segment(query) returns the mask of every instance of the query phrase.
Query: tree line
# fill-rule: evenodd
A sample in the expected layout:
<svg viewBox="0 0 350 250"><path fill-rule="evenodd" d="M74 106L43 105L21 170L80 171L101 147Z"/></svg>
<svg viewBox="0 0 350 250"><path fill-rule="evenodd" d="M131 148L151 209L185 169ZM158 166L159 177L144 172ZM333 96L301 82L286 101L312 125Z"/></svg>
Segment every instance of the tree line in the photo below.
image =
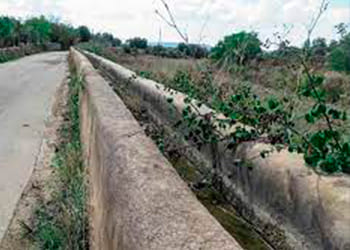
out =
<svg viewBox="0 0 350 250"><path fill-rule="evenodd" d="M67 49L71 46L79 43L88 42L93 42L101 45L105 47L117 47L122 46L124 52L129 53L136 53L139 49L148 54L152 54L158 56L175 58L186 57L200 58L209 57L215 61L226 64L244 65L248 63L252 60L271 59L286 60L291 61L307 50L311 60L322 67L326 65L329 69L337 71L350 72L350 35L347 25L343 23L336 26L340 37L339 41L332 40L328 45L325 38L317 38L312 41L307 41L302 48L291 46L287 40L279 43L278 48L272 51L262 50L269 45L260 41L257 33L243 31L226 36L221 40L210 51L204 46L197 44L180 43L176 48L167 48L161 45L150 46L145 38L136 37L129 39L124 43L112 34L108 33L99 33L93 34L87 26L83 26L75 27L44 16L30 18L23 20L7 16L0 16L0 48L30 44L35 45L44 45L48 43L58 43L62 49Z"/></svg>
<svg viewBox="0 0 350 250"><path fill-rule="evenodd" d="M87 26L74 27L71 25L60 22L54 19L50 19L44 16L30 18L23 20L7 16L0 16L0 48L15 46L28 45L28 44L41 46L50 43L56 43L60 44L62 49L67 49L71 46L81 42L87 42L93 40L108 46L118 46L121 44L121 40L108 33L101 33L93 34Z"/></svg>

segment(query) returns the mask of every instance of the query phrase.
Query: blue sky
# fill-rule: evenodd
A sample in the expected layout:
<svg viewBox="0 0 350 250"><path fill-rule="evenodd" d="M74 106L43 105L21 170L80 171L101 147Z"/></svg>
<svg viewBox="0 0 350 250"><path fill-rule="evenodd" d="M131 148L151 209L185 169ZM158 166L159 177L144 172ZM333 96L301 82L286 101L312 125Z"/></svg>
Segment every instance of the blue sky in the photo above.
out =
<svg viewBox="0 0 350 250"><path fill-rule="evenodd" d="M191 42L200 42L214 44L225 35L245 29L257 31L262 41L273 37L274 32L283 32L285 26L292 27L287 37L295 45L301 45L306 37L306 28L317 10L321 0L168 0L169 5L172 10L181 30L187 33ZM156 9L165 14L165 11L160 0L0 0L0 15L11 15L25 17L42 14L59 17L65 22L75 25L87 25L95 31L108 31L123 39L135 36L142 36L151 41L158 41L160 30L162 41L182 41L178 34L154 13ZM329 40L338 38L333 26L341 22L350 23L350 0L330 0L329 8L324 14L314 32L313 37L323 36Z"/></svg>
<svg viewBox="0 0 350 250"><path fill-rule="evenodd" d="M343 6L350 6L350 1L348 0L334 0L334 5Z"/></svg>

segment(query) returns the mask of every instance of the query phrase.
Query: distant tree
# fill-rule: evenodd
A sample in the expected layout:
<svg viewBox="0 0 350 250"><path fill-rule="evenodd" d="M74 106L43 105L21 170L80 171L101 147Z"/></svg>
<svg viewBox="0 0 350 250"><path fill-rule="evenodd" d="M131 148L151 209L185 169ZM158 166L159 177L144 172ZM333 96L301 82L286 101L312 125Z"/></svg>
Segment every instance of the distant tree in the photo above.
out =
<svg viewBox="0 0 350 250"><path fill-rule="evenodd" d="M346 66L345 68L346 62L347 55L346 57L345 52L341 47L337 47L331 51L329 59L330 63L331 69L335 71L346 71Z"/></svg>
<svg viewBox="0 0 350 250"><path fill-rule="evenodd" d="M147 48L148 44L147 40L144 38L137 37L129 39L126 42L126 43L130 48L145 49Z"/></svg>
<svg viewBox="0 0 350 250"><path fill-rule="evenodd" d="M52 25L52 36L51 41L54 42L60 43L62 47L62 49L70 49L68 48L78 42L79 39L81 39L79 32L79 29L75 29L71 26L63 24L58 23L56 23Z"/></svg>
<svg viewBox="0 0 350 250"><path fill-rule="evenodd" d="M332 49L328 58L328 62L330 66L331 69L337 71L344 71L350 73L350 33L347 33L349 34L343 36L341 40L336 44L334 44Z"/></svg>
<svg viewBox="0 0 350 250"><path fill-rule="evenodd" d="M340 36L341 34L342 39L347 33L347 30L348 26L344 23L340 23L337 25L335 25L336 30L337 28L337 32Z"/></svg>
<svg viewBox="0 0 350 250"><path fill-rule="evenodd" d="M112 34L108 33L104 32L106 33L102 33L102 39L106 44L107 42L109 46L112 46L112 41L113 43L114 38Z"/></svg>
<svg viewBox="0 0 350 250"><path fill-rule="evenodd" d="M112 41L112 45L113 47L117 47L121 46L122 42L119 38L115 38L115 36Z"/></svg>
<svg viewBox="0 0 350 250"><path fill-rule="evenodd" d="M49 19L44 16L34 17L22 21L12 17L4 16L0 16L0 47L17 46L21 43L28 44L45 45L50 42L60 43L64 49L68 49L72 45L80 41L88 41L92 35L86 26L81 26L77 28L59 22L59 20L51 18ZM114 43L119 43L112 36Z"/></svg>
<svg viewBox="0 0 350 250"><path fill-rule="evenodd" d="M166 48L161 45L155 45L157 46L150 47L150 53L156 56L163 56L166 52Z"/></svg>
<svg viewBox="0 0 350 250"><path fill-rule="evenodd" d="M91 33L88 27L84 26L80 26L79 28L78 26L78 32L80 37L80 41L83 42L88 42L91 38Z"/></svg>
<svg viewBox="0 0 350 250"><path fill-rule="evenodd" d="M198 58L206 57L208 54L208 52L206 48L202 46L197 44L193 44L179 43L177 47L177 48L184 56Z"/></svg>
<svg viewBox="0 0 350 250"><path fill-rule="evenodd" d="M239 65L243 65L245 63L249 60L255 58L261 51L261 46L260 48L261 43L257 37L257 33L253 32L248 33L244 31L242 32L236 33L229 36L224 37L224 40L219 42L211 51L211 58L217 61L221 61L225 63L234 63Z"/></svg>
<svg viewBox="0 0 350 250"><path fill-rule="evenodd" d="M15 28L15 26L12 19L8 17L0 17L0 47L6 46L9 40L12 40L13 33Z"/></svg>
<svg viewBox="0 0 350 250"><path fill-rule="evenodd" d="M318 38L314 40L313 40L311 48L312 54L313 55L317 56L321 56L324 57L326 55L328 47L327 46L326 39L324 38Z"/></svg>
<svg viewBox="0 0 350 250"><path fill-rule="evenodd" d="M113 34L104 32L106 33L98 33L94 36L93 40L98 43L105 45L103 46L112 47L116 47L121 45L121 40L113 36Z"/></svg>
<svg viewBox="0 0 350 250"><path fill-rule="evenodd" d="M338 46L338 42L335 40L331 40L331 42L329 44L328 48L328 52L332 51L334 48Z"/></svg>
<svg viewBox="0 0 350 250"><path fill-rule="evenodd" d="M24 24L24 28L29 35L29 42L35 43L38 44L42 44L48 41L50 37L51 33L51 26L52 24L43 16L39 16L41 17L35 17L27 20Z"/></svg>

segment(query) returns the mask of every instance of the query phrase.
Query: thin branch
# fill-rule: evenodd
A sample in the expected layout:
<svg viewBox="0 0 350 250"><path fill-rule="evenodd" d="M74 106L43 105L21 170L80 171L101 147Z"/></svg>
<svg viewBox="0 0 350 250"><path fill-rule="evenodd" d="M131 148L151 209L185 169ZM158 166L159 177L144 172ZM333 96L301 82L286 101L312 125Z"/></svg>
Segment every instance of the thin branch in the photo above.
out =
<svg viewBox="0 0 350 250"><path fill-rule="evenodd" d="M322 100L314 84L314 80L310 73L310 72L307 66L303 60L302 63L302 64L305 70L309 82L312 89L316 96L318 102L322 104ZM327 123L327 125L330 131L332 132L333 138L336 143L337 148L340 149L342 148L338 139L334 134L334 131L330 118L326 112L328 111L323 111L322 113Z"/></svg>
<svg viewBox="0 0 350 250"><path fill-rule="evenodd" d="M167 13L170 20L169 20L162 15L158 10L155 10L155 12L162 20L166 22L166 24L175 29L180 36L185 42L186 44L189 43L188 35L183 33L181 31L176 23L175 19L166 1L164 0L160 0L165 8Z"/></svg>
<svg viewBox="0 0 350 250"><path fill-rule="evenodd" d="M320 19L322 15L327 9L329 4L329 0L322 0L321 4L319 8L319 10L316 16L316 17L313 18L308 29L308 34L307 41L310 41L311 35L316 26Z"/></svg>

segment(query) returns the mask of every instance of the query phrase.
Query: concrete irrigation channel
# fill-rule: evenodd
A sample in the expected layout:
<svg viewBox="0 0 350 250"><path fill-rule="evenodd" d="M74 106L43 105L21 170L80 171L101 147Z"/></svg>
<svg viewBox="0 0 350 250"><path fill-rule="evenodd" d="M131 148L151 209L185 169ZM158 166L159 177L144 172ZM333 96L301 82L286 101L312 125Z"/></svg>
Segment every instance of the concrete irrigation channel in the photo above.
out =
<svg viewBox="0 0 350 250"><path fill-rule="evenodd" d="M231 237L198 200L157 148L150 138L145 135L138 123L119 97L113 91L82 54L72 49L71 52L79 74L84 75L85 85L81 105L81 131L85 160L90 173L91 236L91 248L96 249L188 249L242 249L235 239Z"/></svg>
<svg viewBox="0 0 350 250"><path fill-rule="evenodd" d="M211 168L216 163L221 180L220 184L225 196L246 220L251 222L262 236L277 249L348 249L350 245L350 177L345 175L333 176L320 176L305 166L302 155L291 154L287 151L276 152L265 159L258 157L261 151L270 147L268 144L242 144L233 152L227 151L217 160L207 147L200 150L190 148L182 153L200 168ZM137 106L141 106L153 123L164 127L169 131L168 135L180 133L171 127L181 116L182 111L186 105L185 101L186 95L176 91L168 91L159 83L139 77L133 72L108 60L87 52L84 52L96 68L109 79L113 88L120 92L122 97L129 96ZM213 111L203 105L197 108L202 115ZM173 100L170 108L169 97ZM219 149L225 147L225 145L219 145Z"/></svg>
<svg viewBox="0 0 350 250"><path fill-rule="evenodd" d="M182 93L167 89L160 83L138 77L134 72L99 56L72 48L70 52L71 60L84 83L80 96L80 131L84 162L88 176L89 245L91 249L128 249L132 250L197 249L219 250L252 249L350 249L350 179L347 175L329 176L319 176L305 166L302 156L284 151L274 153L267 158L255 157L271 146L263 144L241 144L234 151L227 150L223 141L214 149L224 153L216 154L211 145L205 145L199 149L192 146L182 136L182 127L173 126L181 118L187 96ZM43 133L45 129L45 118L50 112L56 89L67 75L67 53L47 53L24 58L0 66L0 211L0 240L6 231L16 206L42 151ZM160 135L167 140L166 151L160 150L156 140ZM215 111L203 105L196 108L198 114L204 115ZM208 178L214 171L218 179L208 185ZM222 129L223 134L231 132Z"/></svg>

